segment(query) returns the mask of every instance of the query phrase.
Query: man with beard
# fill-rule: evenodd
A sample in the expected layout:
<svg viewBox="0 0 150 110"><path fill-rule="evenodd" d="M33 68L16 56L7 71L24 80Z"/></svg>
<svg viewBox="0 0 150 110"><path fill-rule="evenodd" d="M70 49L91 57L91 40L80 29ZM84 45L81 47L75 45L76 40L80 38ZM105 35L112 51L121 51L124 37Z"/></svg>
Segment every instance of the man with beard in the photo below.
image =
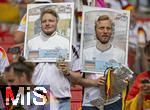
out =
<svg viewBox="0 0 150 110"><path fill-rule="evenodd" d="M105 15L101 15L98 19L95 24L96 40L96 46L84 49L84 59L93 60L93 59L98 60L106 61L113 60L117 62L118 63L126 64L125 63L125 55L124 51L119 48L115 47L111 44L111 41L113 37L112 36L114 33L114 25L112 21L109 17L110 16Z"/></svg>
<svg viewBox="0 0 150 110"><path fill-rule="evenodd" d="M111 39L114 32L114 25L112 21L109 17L108 15L100 15L95 23L95 27L96 37L97 38L96 42L96 46L84 49L83 52L83 61L87 60L91 61L95 60L105 62L105 64L108 64L108 67L112 60L113 61L116 63L120 63L124 64L125 62L125 52L122 50L118 48L113 46L111 43ZM97 108L92 104L91 103L92 100L97 99L101 97L100 90L100 88L98 87L85 87L84 91L84 95L82 107L82 110L100 110ZM121 110L121 99L118 95L118 97L116 97L115 101L113 101L105 106L104 105L104 110ZM85 78L90 79L100 79L102 84L100 85L104 85L105 81L104 72L100 73L89 73L85 74Z"/></svg>

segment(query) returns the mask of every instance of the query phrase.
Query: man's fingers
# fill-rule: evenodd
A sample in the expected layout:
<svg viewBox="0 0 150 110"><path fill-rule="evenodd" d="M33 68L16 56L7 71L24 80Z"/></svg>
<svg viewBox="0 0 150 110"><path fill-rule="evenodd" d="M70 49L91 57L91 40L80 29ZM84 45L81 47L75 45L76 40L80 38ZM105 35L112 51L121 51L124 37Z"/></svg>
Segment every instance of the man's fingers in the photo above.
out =
<svg viewBox="0 0 150 110"><path fill-rule="evenodd" d="M56 64L58 68L62 67L67 66L67 62L66 64L65 59L63 59L59 60L61 59L57 60Z"/></svg>
<svg viewBox="0 0 150 110"><path fill-rule="evenodd" d="M100 77L99 80L103 82L107 81L106 80L106 78L104 77Z"/></svg>
<svg viewBox="0 0 150 110"><path fill-rule="evenodd" d="M105 84L105 82L106 78L105 77L101 77L97 79L99 87L100 86Z"/></svg>

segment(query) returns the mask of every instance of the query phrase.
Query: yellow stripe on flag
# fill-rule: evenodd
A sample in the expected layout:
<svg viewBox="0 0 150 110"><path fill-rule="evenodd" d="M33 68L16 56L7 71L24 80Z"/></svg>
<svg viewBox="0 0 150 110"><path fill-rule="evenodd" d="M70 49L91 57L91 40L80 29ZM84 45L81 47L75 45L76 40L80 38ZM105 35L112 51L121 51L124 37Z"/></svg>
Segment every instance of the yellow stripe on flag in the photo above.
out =
<svg viewBox="0 0 150 110"><path fill-rule="evenodd" d="M110 95L111 89L110 91L111 87L111 70L113 69L108 69L108 71L106 81L106 99L107 101Z"/></svg>
<svg viewBox="0 0 150 110"><path fill-rule="evenodd" d="M129 86L129 81L127 80L125 80L125 82L127 85L127 86L122 92L122 110L125 110L125 106L126 102L125 103L127 95Z"/></svg>

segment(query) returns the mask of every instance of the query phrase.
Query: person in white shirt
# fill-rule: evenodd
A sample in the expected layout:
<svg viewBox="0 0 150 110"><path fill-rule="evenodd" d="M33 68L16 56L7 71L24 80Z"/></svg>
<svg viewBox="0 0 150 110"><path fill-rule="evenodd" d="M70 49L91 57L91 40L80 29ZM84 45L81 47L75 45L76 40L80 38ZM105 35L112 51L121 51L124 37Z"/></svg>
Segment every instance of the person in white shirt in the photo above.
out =
<svg viewBox="0 0 150 110"><path fill-rule="evenodd" d="M36 66L35 71L33 75L32 81L36 84L39 84L50 85L50 88L53 94L59 102L58 104L59 108L59 110L70 110L70 99L71 95L70 90L70 83L69 81L73 82L71 78L73 75L73 77L77 77L77 80L81 79L81 81L77 84L92 86L98 86L99 84L99 80L94 80L86 81L86 79L82 79L79 77L80 73L80 66L79 59L77 58L71 62L70 67L71 72L69 74L66 72L65 71L63 75L62 73L63 71L54 63L40 63ZM29 40L30 47L31 45L30 49L38 49L36 45L35 48L32 48L32 47L34 43L33 42L34 41L36 42L39 40L43 40L42 43L39 43L40 47L47 49L51 48L50 46L54 47L53 46L53 45L47 46L43 43L46 41L50 41L52 36L53 39L52 40L56 38L61 38L57 40L65 39L60 36L57 35L56 31L57 17L56 13L53 12L53 14L47 13L48 12L53 10L47 10L49 11L45 11L43 15L41 17L42 28L42 36L38 38L37 36L33 41L31 39L32 42L31 43ZM59 46L60 43L62 46L58 48L63 48L62 42L61 44L59 40L59 43L54 43L54 46ZM66 42L65 44L67 44ZM68 80L69 79L71 80Z"/></svg>
<svg viewBox="0 0 150 110"><path fill-rule="evenodd" d="M63 75L57 66L56 63L49 63L44 62L42 63L38 63L35 68L35 70L33 74L32 79L33 84L38 85L50 85L50 89L55 98L58 100L58 110L71 110L70 101L71 94L70 89L70 83L68 79ZM40 39L40 40L44 38L45 40L50 38L53 37L61 41L65 39L65 40L67 39L59 35L56 31L56 25L58 20L56 16L58 15L44 14L47 15L48 15L52 17L54 21L51 21L51 19L47 19L43 21L43 28L41 33L42 37L38 37L34 39ZM15 38L17 43L23 42L25 36L26 19L26 15L25 15L22 20L19 27L18 28L18 33L17 33ZM74 71L75 76L78 72L79 75L81 73L77 70L80 70L80 66L79 65L78 60L75 60L71 67L71 70ZM52 45L51 45L53 48L53 45L62 46L62 42L58 42L55 44L55 43ZM45 44L43 44L44 40L40 45L47 49L48 48L50 48L50 46L46 47L48 46L44 46ZM45 1L46 0L35 0L41 3ZM66 41L67 43L63 45L65 46L68 45L68 40ZM62 0L55 0L53 1L59 2ZM34 47L33 48L31 44L31 49L33 49L37 46ZM49 24L50 21L51 24ZM45 22L46 20L46 24ZM53 108L52 110L54 110ZM47 23L48 22L48 25ZM58 39L59 38L61 39ZM29 43L30 45L30 42Z"/></svg>
<svg viewBox="0 0 150 110"><path fill-rule="evenodd" d="M51 90L53 94L59 102L58 101L58 106L59 110L70 110L70 99L71 95L70 90L70 84L67 78L65 78L65 77L57 67L58 66L54 63L39 63L36 67L34 72L32 80L34 84L39 85L50 85L50 90ZM28 41L28 43L29 51L33 51L41 49L67 49L69 52L69 41L67 38L60 36L56 30L57 28L58 19L59 19L57 14L54 10L50 9L45 9L41 14L41 18L40 16L41 22L41 29L42 31L39 36L36 37ZM74 71L80 70L78 68L74 69L72 68L73 72ZM38 46L37 44L38 42Z"/></svg>
<svg viewBox="0 0 150 110"><path fill-rule="evenodd" d="M97 60L107 62L108 65L111 61L124 64L125 62L125 52L122 50L113 46L111 43L111 40L110 40L113 34L113 30L114 26L112 21L109 17L108 15L102 15L100 16L99 16L95 24L95 29L97 41L96 40L96 45L95 47L91 47L83 50L83 55L84 53L83 59L84 59L83 61L87 60L91 61L92 60ZM97 108L93 105L91 103L92 100L97 99L101 97L100 91L100 87L85 87L84 92L83 102L82 107L83 105L82 110L98 110L98 108ZM96 79L100 78L102 83L102 85L104 85L105 79L104 75L104 71L100 72L102 73L85 73L85 78L90 79ZM120 98L118 97L116 102L114 102L105 106L104 105L104 110L121 110L121 101L119 100Z"/></svg>
<svg viewBox="0 0 150 110"><path fill-rule="evenodd" d="M48 63L42 62L44 63L38 63L33 74L32 81L35 85L50 85L50 90L51 88L52 93L58 100L58 110L71 110L70 101L71 94L70 91L70 81L74 83L86 86L96 86L96 87L100 85L101 83L99 79L95 80L87 80L82 78L80 74L80 70L79 55L77 55L77 52L73 45L72 47L73 53L73 59L70 65L70 70L71 68L72 72L68 74L66 71L63 75L62 73L55 63ZM26 22L26 16L22 18L21 25L19 26L18 31L19 32L24 33L19 35L23 35L23 38L24 38ZM18 43L22 41L23 43L23 39L17 39L17 37L15 38L18 40L15 40L19 42ZM48 35L44 32L41 32L46 36ZM45 0L41 0L42 3ZM54 30L54 35L55 33L55 28ZM51 36L50 34L49 36ZM53 34L52 35L53 37ZM68 66L67 67L68 69Z"/></svg>

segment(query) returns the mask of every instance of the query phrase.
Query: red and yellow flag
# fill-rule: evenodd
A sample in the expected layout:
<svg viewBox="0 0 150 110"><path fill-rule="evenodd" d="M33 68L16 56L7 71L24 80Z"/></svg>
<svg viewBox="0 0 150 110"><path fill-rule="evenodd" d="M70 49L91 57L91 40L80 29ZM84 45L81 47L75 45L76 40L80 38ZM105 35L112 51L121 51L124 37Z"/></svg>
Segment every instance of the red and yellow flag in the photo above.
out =
<svg viewBox="0 0 150 110"><path fill-rule="evenodd" d="M106 100L108 100L109 96L110 98L111 92L111 78L112 70L113 69L109 68L107 73L106 80L106 87L105 92L106 96Z"/></svg>

